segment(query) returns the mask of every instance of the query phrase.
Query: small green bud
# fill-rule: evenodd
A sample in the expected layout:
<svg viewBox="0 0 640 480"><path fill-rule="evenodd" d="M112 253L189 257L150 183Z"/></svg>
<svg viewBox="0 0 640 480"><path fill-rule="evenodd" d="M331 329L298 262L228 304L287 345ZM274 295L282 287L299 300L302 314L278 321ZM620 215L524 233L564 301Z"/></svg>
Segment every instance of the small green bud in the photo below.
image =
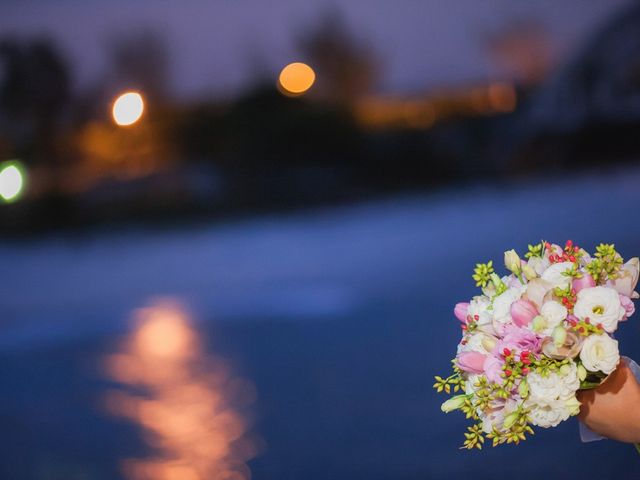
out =
<svg viewBox="0 0 640 480"><path fill-rule="evenodd" d="M519 416L519 412L516 410L505 417L503 424L504 430L508 430L514 425L517 420Z"/></svg>
<svg viewBox="0 0 640 480"><path fill-rule="evenodd" d="M529 391L528 382L524 378L519 385L518 390L520 395L523 399L528 397L529 393Z"/></svg>
<svg viewBox="0 0 640 480"><path fill-rule="evenodd" d="M578 399L574 396L567 400L565 404L567 408L572 416L579 414L581 403L577 400Z"/></svg>
<svg viewBox="0 0 640 480"><path fill-rule="evenodd" d="M535 271L532 267L527 264L523 268L522 266L522 271L525 277L529 280L536 279L537 275Z"/></svg>
<svg viewBox="0 0 640 480"><path fill-rule="evenodd" d="M554 344L557 348L559 348L563 346L565 342L567 337L567 333L565 329L562 325L557 325L554 329L552 333L552 336Z"/></svg>
<svg viewBox="0 0 640 480"><path fill-rule="evenodd" d="M587 371L584 366L580 363L579 362L577 369L578 377L581 382L584 381L587 375Z"/></svg>
<svg viewBox="0 0 640 480"><path fill-rule="evenodd" d="M547 327L547 322L546 318L540 315L537 316L532 319L532 328L534 332L539 333Z"/></svg>
<svg viewBox="0 0 640 480"><path fill-rule="evenodd" d="M521 266L521 262L520 258L514 249L504 252L504 262L507 269L512 272L516 274L516 275L520 273L522 268Z"/></svg>
<svg viewBox="0 0 640 480"><path fill-rule="evenodd" d="M460 409L464 405L466 400L468 396L466 395L459 395L449 399L442 404L441 409L444 413L448 413L455 410Z"/></svg>

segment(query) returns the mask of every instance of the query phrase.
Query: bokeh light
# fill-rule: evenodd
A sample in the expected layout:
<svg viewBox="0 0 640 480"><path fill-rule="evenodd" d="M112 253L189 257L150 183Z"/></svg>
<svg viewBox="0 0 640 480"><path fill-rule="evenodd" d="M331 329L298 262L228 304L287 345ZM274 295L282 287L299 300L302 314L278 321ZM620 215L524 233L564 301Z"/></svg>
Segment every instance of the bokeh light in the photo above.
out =
<svg viewBox="0 0 640 480"><path fill-rule="evenodd" d="M0 197L6 203L17 201L21 196L24 190L26 172L19 161L14 160L0 164Z"/></svg>
<svg viewBox="0 0 640 480"><path fill-rule="evenodd" d="M291 95L300 95L306 92L311 88L315 81L316 76L314 70L308 65L304 63L296 62L283 67L279 77L279 85L284 92Z"/></svg>
<svg viewBox="0 0 640 480"><path fill-rule="evenodd" d="M114 121L121 126L128 126L137 122L141 117L144 111L144 101L141 95L136 92L126 92L117 97L113 104L112 113Z"/></svg>

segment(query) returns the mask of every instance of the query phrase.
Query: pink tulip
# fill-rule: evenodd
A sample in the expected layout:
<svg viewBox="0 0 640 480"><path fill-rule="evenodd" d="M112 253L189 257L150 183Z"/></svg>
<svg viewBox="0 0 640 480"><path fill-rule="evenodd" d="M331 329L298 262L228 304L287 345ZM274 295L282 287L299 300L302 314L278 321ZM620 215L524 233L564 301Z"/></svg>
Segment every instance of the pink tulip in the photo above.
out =
<svg viewBox="0 0 640 480"><path fill-rule="evenodd" d="M514 324L520 327L527 326L539 313L537 309L533 303L527 300L522 299L513 303L510 310L511 316Z"/></svg>
<svg viewBox="0 0 640 480"><path fill-rule="evenodd" d="M466 324L467 320L469 305L471 305L467 302L456 303L454 310L454 314L459 321Z"/></svg>
<svg viewBox="0 0 640 480"><path fill-rule="evenodd" d="M484 363L487 357L487 355L472 351L467 352L463 352L458 355L457 362L458 367L462 370L470 373L474 373L478 374L483 373L484 369Z"/></svg>
<svg viewBox="0 0 640 480"><path fill-rule="evenodd" d="M596 282L590 274L583 274L582 278L575 278L572 283L572 288L575 289L576 293L580 291L585 288L590 288L596 286Z"/></svg>

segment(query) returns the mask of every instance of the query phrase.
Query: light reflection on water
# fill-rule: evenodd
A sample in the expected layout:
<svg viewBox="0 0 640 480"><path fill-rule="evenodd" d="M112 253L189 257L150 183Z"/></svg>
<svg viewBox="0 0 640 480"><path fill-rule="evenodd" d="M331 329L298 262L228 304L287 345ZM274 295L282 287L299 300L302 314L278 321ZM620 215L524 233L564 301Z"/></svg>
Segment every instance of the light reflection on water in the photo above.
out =
<svg viewBox="0 0 640 480"><path fill-rule="evenodd" d="M127 478L133 480L204 480L215 479L234 480L247 479L252 476L246 462L256 454L256 442L248 435L248 421L242 412L255 396L255 389L250 382L234 377L222 360L206 352L184 309L172 302L163 302L135 312L133 317L135 328L124 340L118 351L106 358L105 369L108 377L123 384L123 389L109 392L105 399L107 408L110 413L128 418L141 426L145 441L155 454L148 458L123 460L122 469Z"/></svg>

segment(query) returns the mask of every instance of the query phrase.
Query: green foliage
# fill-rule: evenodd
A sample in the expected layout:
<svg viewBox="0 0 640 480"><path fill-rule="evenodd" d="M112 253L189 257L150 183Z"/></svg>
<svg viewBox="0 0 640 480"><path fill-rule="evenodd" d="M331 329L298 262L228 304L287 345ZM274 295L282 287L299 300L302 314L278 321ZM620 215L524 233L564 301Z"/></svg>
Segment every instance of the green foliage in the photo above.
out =
<svg viewBox="0 0 640 480"><path fill-rule="evenodd" d="M491 274L495 273L494 272L493 263L494 262L490 261L486 263L480 263L476 264L476 268L474 269L474 273L472 277L476 282L476 286L484 288L488 284L491 279Z"/></svg>
<svg viewBox="0 0 640 480"><path fill-rule="evenodd" d="M539 244L533 245L528 245L528 251L529 252L525 253L525 258L530 259L528 258L537 257L542 257L544 253L544 242L541 241Z"/></svg>
<svg viewBox="0 0 640 480"><path fill-rule="evenodd" d="M595 257L586 267L586 269L592 276L597 283L603 283L607 280L617 278L623 263L623 259L615 249L614 244L600 244L596 249Z"/></svg>

